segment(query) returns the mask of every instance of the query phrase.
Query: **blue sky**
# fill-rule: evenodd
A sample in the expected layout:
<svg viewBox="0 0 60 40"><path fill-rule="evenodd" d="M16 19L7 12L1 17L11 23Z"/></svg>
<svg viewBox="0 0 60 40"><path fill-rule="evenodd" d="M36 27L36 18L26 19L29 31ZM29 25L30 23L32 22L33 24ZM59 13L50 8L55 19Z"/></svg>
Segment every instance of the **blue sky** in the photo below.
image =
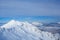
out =
<svg viewBox="0 0 60 40"><path fill-rule="evenodd" d="M19 17L0 17L0 23L5 23L11 20L15 20L22 21L26 21L33 22L34 21L46 23L56 22L60 22L60 17L58 16L59 17L53 16L21 16Z"/></svg>
<svg viewBox="0 0 60 40"><path fill-rule="evenodd" d="M60 0L0 0L0 17L12 17L25 16L60 16Z"/></svg>
<svg viewBox="0 0 60 40"><path fill-rule="evenodd" d="M0 22L6 22L12 19L24 20L27 20L31 21L29 20L35 21L48 22L56 22L60 21L60 17L59 19L60 15L60 0L0 0ZM24 16L22 17L19 16ZM26 16L31 16L29 17ZM33 16L35 17L32 17ZM39 18L39 16L40 16L40 17ZM21 18L22 18L23 19L21 19Z"/></svg>

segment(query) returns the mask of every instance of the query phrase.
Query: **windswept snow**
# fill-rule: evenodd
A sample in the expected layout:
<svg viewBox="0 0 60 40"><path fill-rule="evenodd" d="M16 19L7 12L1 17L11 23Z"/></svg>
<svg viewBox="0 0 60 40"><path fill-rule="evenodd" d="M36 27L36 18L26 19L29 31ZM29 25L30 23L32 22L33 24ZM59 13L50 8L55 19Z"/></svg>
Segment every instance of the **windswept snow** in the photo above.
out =
<svg viewBox="0 0 60 40"><path fill-rule="evenodd" d="M37 27L33 25L28 22L23 22L12 20L6 24L2 26L1 26L0 30L1 28L0 33L1 34L2 32L3 37L2 38L6 37L4 38L7 38L3 40L59 40L59 37L57 35L47 32L42 31L37 28Z"/></svg>

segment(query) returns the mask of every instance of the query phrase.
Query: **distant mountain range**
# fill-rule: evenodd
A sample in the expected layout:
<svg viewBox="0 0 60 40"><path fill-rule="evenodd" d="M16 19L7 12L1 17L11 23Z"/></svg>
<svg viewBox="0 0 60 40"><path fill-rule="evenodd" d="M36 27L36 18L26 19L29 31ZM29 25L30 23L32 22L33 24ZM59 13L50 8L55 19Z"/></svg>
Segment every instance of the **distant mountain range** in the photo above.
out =
<svg viewBox="0 0 60 40"><path fill-rule="evenodd" d="M60 23L56 22L58 23L41 23L39 24L38 22L38 25L33 24L36 26L41 30L43 31L47 31L53 33L60 33Z"/></svg>
<svg viewBox="0 0 60 40"><path fill-rule="evenodd" d="M60 23L50 23L43 25L48 27L50 26L51 27L60 27Z"/></svg>

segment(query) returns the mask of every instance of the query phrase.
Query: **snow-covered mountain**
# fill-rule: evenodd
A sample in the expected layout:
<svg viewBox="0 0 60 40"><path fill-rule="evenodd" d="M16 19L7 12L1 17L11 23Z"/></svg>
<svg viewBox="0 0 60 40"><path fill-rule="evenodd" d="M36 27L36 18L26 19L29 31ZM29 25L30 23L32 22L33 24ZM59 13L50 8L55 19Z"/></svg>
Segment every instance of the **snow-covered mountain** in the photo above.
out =
<svg viewBox="0 0 60 40"><path fill-rule="evenodd" d="M56 35L58 34L53 34L49 32L45 32L40 30L34 25L33 25L28 22L23 22L12 20L10 21L4 25L0 27L0 40L60 40L58 35L60 34Z"/></svg>

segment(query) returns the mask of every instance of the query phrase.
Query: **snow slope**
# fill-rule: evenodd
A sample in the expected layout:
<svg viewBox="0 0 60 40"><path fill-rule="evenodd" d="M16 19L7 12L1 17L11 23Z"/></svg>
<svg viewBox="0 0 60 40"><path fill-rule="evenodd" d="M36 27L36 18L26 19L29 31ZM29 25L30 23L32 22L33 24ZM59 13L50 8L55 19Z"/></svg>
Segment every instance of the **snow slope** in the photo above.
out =
<svg viewBox="0 0 60 40"><path fill-rule="evenodd" d="M42 31L40 30L35 26L27 22L23 22L12 20L11 21L4 25L0 27L0 40L58 40L58 36L55 35L51 33Z"/></svg>

